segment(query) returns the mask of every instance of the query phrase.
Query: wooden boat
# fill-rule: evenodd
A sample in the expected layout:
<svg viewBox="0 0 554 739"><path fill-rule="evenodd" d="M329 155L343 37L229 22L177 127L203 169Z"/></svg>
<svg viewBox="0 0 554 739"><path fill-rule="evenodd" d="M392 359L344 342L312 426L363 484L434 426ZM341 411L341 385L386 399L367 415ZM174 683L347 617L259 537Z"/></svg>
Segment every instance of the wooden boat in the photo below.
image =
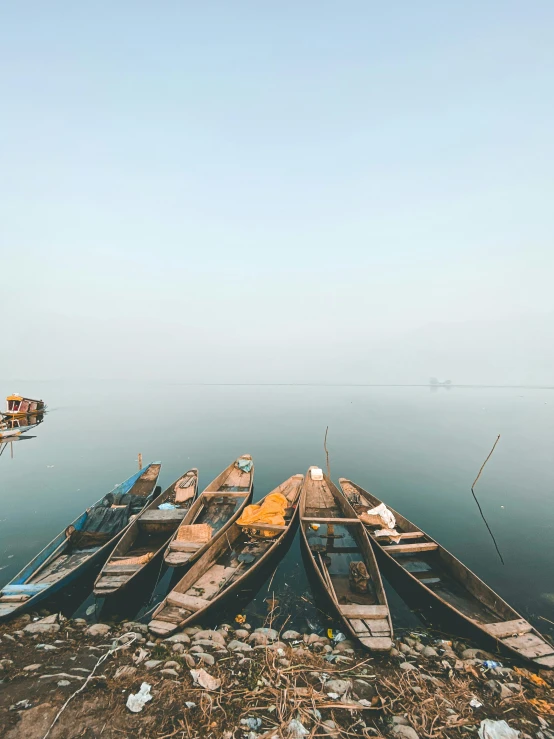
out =
<svg viewBox="0 0 554 739"><path fill-rule="evenodd" d="M10 417L24 416L46 410L46 405L42 400L38 400L27 398L16 393L6 397L6 410L3 415Z"/></svg>
<svg viewBox="0 0 554 739"><path fill-rule="evenodd" d="M499 647L515 656L534 662L537 667L554 668L554 647L545 640L540 633L462 563L421 529L388 506L396 520L396 530L400 536L393 537L378 534L384 524L371 523L366 526L377 551L387 562L396 575L398 582L420 596L429 596L434 605L438 603L451 615L465 623L473 634L496 642ZM383 502L348 479L340 478L339 482L344 494L358 515L363 515Z"/></svg>
<svg viewBox="0 0 554 739"><path fill-rule="evenodd" d="M268 565L279 561L295 531L298 509L298 501L304 477L299 474L291 477L260 501L259 506L271 495L278 493L286 497L287 505L284 517L285 525L251 524L240 524L241 518L229 528L225 536L221 536L192 567L165 599L154 611L149 626L151 632L164 637L203 617L220 606L227 598L246 588L248 582L253 581L258 573ZM267 531L269 536L263 534Z"/></svg>
<svg viewBox="0 0 554 739"><path fill-rule="evenodd" d="M196 497L198 486L198 469L191 469L179 478L159 496L145 507L142 511L132 522L113 550L97 578L94 587L94 594L100 597L105 597L126 590L141 580L140 576L160 562L168 543L190 508ZM163 507L170 505L174 508Z"/></svg>
<svg viewBox="0 0 554 739"><path fill-rule="evenodd" d="M99 564L109 553L129 524L130 518L138 513L154 496L161 463L152 463L117 486L90 508L88 508L54 539L0 591L0 621L5 620L33 607L46 598L60 591L95 564Z"/></svg>
<svg viewBox="0 0 554 739"><path fill-rule="evenodd" d="M359 520L354 510L332 481L316 467L310 467L304 483L300 504L300 530L308 561L312 566L318 581L341 618L347 631L369 650L388 651L393 645L392 639L393 631L388 605L380 574L371 544L364 527Z"/></svg>
<svg viewBox="0 0 554 739"><path fill-rule="evenodd" d="M0 439L5 439L14 437L19 436L32 429L35 425L30 425L24 426L14 425L5 423L5 424L0 423Z"/></svg>
<svg viewBox="0 0 554 739"><path fill-rule="evenodd" d="M254 473L254 467L251 456L247 454L238 458L208 485L193 504L172 538L164 555L164 562L171 567L178 567L190 564L204 554L208 547L232 525L240 515L252 496Z"/></svg>

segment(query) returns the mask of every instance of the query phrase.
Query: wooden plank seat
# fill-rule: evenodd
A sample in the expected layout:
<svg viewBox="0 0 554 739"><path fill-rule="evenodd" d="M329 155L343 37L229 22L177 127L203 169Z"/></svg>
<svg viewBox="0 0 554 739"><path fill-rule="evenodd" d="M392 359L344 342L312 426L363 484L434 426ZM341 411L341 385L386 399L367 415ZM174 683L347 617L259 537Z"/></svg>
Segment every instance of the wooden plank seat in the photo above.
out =
<svg viewBox="0 0 554 739"><path fill-rule="evenodd" d="M209 605L209 601L203 598L181 593L172 590L167 597L167 602L171 605L177 606L193 612L200 610Z"/></svg>
<svg viewBox="0 0 554 739"><path fill-rule="evenodd" d="M530 632L534 628L524 619L519 619L517 620L483 624L482 628L494 637L500 639Z"/></svg>
<svg viewBox="0 0 554 739"><path fill-rule="evenodd" d="M242 528L251 529L263 530L279 532L285 531L288 527L285 525L277 525L267 524L259 522L249 523L251 524L240 523L240 521L235 522Z"/></svg>
<svg viewBox="0 0 554 739"><path fill-rule="evenodd" d="M387 618L389 613L387 606L375 605L345 604L346 605L339 604L338 608L343 616L349 619L353 618L365 620L368 619L378 619Z"/></svg>
<svg viewBox="0 0 554 739"><path fill-rule="evenodd" d="M438 549L438 544L431 542L421 542L423 543L405 544L397 544L385 546L383 547L384 551L398 553L407 553L425 551L430 551Z"/></svg>
<svg viewBox="0 0 554 739"><path fill-rule="evenodd" d="M390 651L393 645L392 639L388 636L383 636L375 637L361 637L360 639L361 643L369 649L373 651Z"/></svg>
<svg viewBox="0 0 554 739"><path fill-rule="evenodd" d="M550 668L554 668L554 654L552 654L552 655L535 659L534 661L538 664L545 667Z"/></svg>
<svg viewBox="0 0 554 739"><path fill-rule="evenodd" d="M139 520L142 523L167 523L180 522L188 512L188 510L175 508L175 509L164 510L154 509L144 512Z"/></svg>
<svg viewBox="0 0 554 739"><path fill-rule="evenodd" d="M382 538L384 539L393 537L403 539L401 540L408 539L421 538L427 536L422 532L409 532L394 534L384 533L380 533L377 531L372 534L377 538Z"/></svg>
<svg viewBox="0 0 554 739"><path fill-rule="evenodd" d="M554 647L542 638L531 633L508 638L502 640L503 643L517 650L521 655L530 659L538 657L544 657L550 655L554 655Z"/></svg>

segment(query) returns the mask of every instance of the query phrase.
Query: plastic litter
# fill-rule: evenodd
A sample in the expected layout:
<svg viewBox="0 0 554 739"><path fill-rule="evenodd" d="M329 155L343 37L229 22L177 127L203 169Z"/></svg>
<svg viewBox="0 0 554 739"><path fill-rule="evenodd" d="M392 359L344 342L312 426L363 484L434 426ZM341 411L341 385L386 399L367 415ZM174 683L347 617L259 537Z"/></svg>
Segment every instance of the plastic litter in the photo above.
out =
<svg viewBox="0 0 554 739"><path fill-rule="evenodd" d="M384 503L381 503L380 505L372 509L368 509L367 514L370 515L379 516L383 522L386 528L391 530L395 529L396 521L394 516Z"/></svg>
<svg viewBox="0 0 554 739"><path fill-rule="evenodd" d="M253 717L249 717L245 719L241 719L241 724L245 725L250 729L254 731L258 729L262 726L262 719Z"/></svg>
<svg viewBox="0 0 554 739"><path fill-rule="evenodd" d="M487 668L494 668L501 667L503 666L501 662L497 662L492 660L486 660L483 662L483 666Z"/></svg>
<svg viewBox="0 0 554 739"><path fill-rule="evenodd" d="M335 635L333 636L333 640L335 643L339 643L346 640L346 638L345 634L339 631L340 632L335 632Z"/></svg>
<svg viewBox="0 0 554 739"><path fill-rule="evenodd" d="M473 698L469 703L470 707L478 709L477 708L483 707L482 706L483 704L479 701L477 699Z"/></svg>
<svg viewBox="0 0 554 739"><path fill-rule="evenodd" d="M312 480L320 481L324 479L323 476L323 472L321 468L320 468L315 467L310 470L310 475Z"/></svg>
<svg viewBox="0 0 554 739"><path fill-rule="evenodd" d="M297 719L292 719L288 725L288 733L289 739L302 739L302 737L306 736L310 733L302 723Z"/></svg>
<svg viewBox="0 0 554 739"><path fill-rule="evenodd" d="M197 670L190 670L190 673L193 678L194 682L207 690L216 691L221 685L221 679L215 678L201 668Z"/></svg>
<svg viewBox="0 0 554 739"><path fill-rule="evenodd" d="M150 684L143 682L137 694L129 694L126 705L131 712L137 713L143 710L146 703L152 699L152 696L150 692L151 688Z"/></svg>
<svg viewBox="0 0 554 739"><path fill-rule="evenodd" d="M185 704L186 707L190 709L191 709L196 707L196 703L190 701L186 701Z"/></svg>
<svg viewBox="0 0 554 739"><path fill-rule="evenodd" d="M498 721L490 719L486 719L481 722L478 734L480 739L519 739L520 732L512 728L503 720Z"/></svg>
<svg viewBox="0 0 554 739"><path fill-rule="evenodd" d="M339 698L339 694L334 692L330 692L326 694L329 695L327 696L334 700L336 700Z"/></svg>
<svg viewBox="0 0 554 739"><path fill-rule="evenodd" d="M85 613L88 617L88 615L92 615L95 611L96 610L96 606L95 605L91 605L86 609Z"/></svg>
<svg viewBox="0 0 554 739"><path fill-rule="evenodd" d="M318 531L320 527L320 524L315 523L311 523L310 526L311 529L315 531Z"/></svg>
<svg viewBox="0 0 554 739"><path fill-rule="evenodd" d="M159 510L170 510L178 508L174 504L167 502L164 503L160 504L158 507Z"/></svg>
<svg viewBox="0 0 554 739"><path fill-rule="evenodd" d="M246 622L246 616L240 614L235 617L235 622L242 624Z"/></svg>

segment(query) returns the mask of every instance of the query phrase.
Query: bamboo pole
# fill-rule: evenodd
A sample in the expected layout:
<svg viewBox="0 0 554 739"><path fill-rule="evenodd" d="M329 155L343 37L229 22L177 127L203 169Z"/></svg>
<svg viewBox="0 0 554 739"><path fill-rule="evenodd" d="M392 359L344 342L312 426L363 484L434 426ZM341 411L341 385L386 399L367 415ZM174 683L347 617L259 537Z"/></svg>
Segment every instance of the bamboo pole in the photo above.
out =
<svg viewBox="0 0 554 739"><path fill-rule="evenodd" d="M142 453L138 453L138 464L139 470L141 470L143 465L142 460Z"/></svg>

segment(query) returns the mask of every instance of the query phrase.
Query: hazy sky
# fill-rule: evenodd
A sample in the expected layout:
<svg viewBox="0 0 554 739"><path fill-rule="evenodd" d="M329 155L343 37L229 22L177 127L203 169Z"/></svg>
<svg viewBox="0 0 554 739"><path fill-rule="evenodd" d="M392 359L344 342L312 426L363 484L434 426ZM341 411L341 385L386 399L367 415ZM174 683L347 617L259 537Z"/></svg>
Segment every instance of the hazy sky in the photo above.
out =
<svg viewBox="0 0 554 739"><path fill-rule="evenodd" d="M552 382L554 323L553 271L554 265L554 4L549 0L512 1L282 2L51 2L4 3L0 12L0 266L3 302L0 378L116 377L201 381L426 381L431 374L463 382Z"/></svg>

